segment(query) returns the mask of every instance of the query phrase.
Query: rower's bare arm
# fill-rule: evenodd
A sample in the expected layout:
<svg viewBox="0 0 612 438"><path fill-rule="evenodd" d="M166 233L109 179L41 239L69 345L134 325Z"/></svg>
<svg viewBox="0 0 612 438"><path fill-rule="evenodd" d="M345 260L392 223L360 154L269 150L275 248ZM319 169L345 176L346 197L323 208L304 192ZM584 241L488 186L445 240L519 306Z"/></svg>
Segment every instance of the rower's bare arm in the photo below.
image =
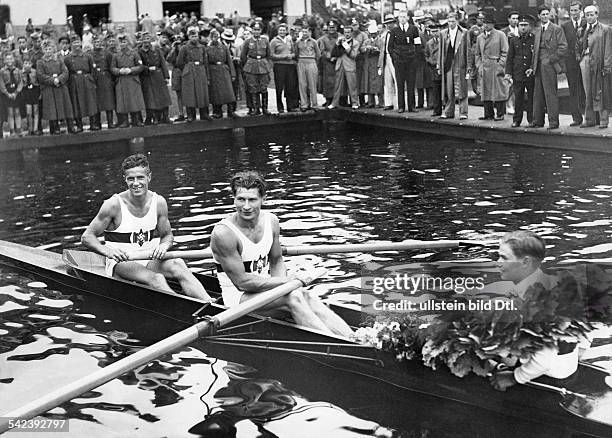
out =
<svg viewBox="0 0 612 438"><path fill-rule="evenodd" d="M286 279L279 277L271 277L267 278L246 272L244 266L241 256L238 249L238 242L237 238L233 232L223 225L216 225L211 236L211 248L214 256L236 288L247 293L256 293L268 290L285 283Z"/></svg>
<svg viewBox="0 0 612 438"><path fill-rule="evenodd" d="M108 228L116 216L118 205L115 200L111 198L104 202L98 213L85 230L81 237L82 244L89 249L107 257L120 261L128 260L127 254L122 249L112 248L102 244L99 239Z"/></svg>
<svg viewBox="0 0 612 438"><path fill-rule="evenodd" d="M159 195L157 205L157 230L160 236L160 243L158 247L153 250L152 257L154 259L162 259L164 255L173 245L173 236L168 216L168 209L166 200Z"/></svg>
<svg viewBox="0 0 612 438"><path fill-rule="evenodd" d="M270 269L270 273L272 277L286 277L287 273L282 254L282 249L280 243L280 227L278 218L273 214L271 214L272 218L273 236L273 241L271 249L269 253Z"/></svg>

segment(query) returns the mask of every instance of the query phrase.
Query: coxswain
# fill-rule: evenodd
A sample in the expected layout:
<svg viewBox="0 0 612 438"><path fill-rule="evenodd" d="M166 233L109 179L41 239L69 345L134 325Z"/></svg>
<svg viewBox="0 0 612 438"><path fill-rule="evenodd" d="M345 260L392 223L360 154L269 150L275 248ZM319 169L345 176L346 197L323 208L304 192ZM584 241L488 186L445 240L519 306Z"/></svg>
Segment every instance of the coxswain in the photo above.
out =
<svg viewBox="0 0 612 438"><path fill-rule="evenodd" d="M173 259L163 260L164 255L173 244L173 237L168 217L168 208L165 198L149 190L152 175L147 158L141 154L135 154L124 159L121 167L123 176L127 186L126 190L105 200L97 215L88 226L81 238L81 242L89 249L106 257L106 275L143 284L158 289L172 292L166 278L177 280L186 295L206 301L211 301L210 297L182 259ZM129 260L129 251L150 250L152 255L150 260ZM99 240L99 236L104 236L104 244Z"/></svg>
<svg viewBox="0 0 612 438"><path fill-rule="evenodd" d="M545 243L541 237L530 231L516 231L505 234L500 242L498 264L502 280L511 281L516 285L514 290L517 296L522 299L529 288L537 283L549 290L556 285L556 278L545 273L541 268L542 262L545 257ZM590 345L589 341L585 339L578 343L559 342L556 347L546 346L520 359L521 364L516 369L499 371L492 377L492 383L495 388L502 391L516 384L525 384L543 375L558 379L564 379L569 377L577 370L579 358Z"/></svg>
<svg viewBox="0 0 612 438"><path fill-rule="evenodd" d="M211 236L211 247L216 265L224 303L228 308L255 297L258 293L272 289L294 279L302 279L308 276L303 270L288 276L279 242L280 228L278 218L269 211L261 210L266 197L266 182L260 174L254 171L246 171L235 174L230 181L236 212L216 225ZM331 310L311 291L300 288L258 310L260 314L272 316L287 311L298 324L325 332L348 336L352 334L351 328L336 314Z"/></svg>

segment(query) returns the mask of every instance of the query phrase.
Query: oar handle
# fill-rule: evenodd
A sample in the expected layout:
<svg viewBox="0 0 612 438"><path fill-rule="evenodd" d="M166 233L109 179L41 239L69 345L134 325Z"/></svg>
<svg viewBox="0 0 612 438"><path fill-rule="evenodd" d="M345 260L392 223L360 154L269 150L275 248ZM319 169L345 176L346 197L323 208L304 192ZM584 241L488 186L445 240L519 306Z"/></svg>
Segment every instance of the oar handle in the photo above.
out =
<svg viewBox="0 0 612 438"><path fill-rule="evenodd" d="M10 420L15 419L28 420L44 413L133 369L148 363L162 355L178 349L212 332L218 327L222 327L243 316L254 311L300 287L313 281L323 275L327 271L321 268L313 270L308 278L291 280L273 289L258 294L253 298L232 308L222 312L208 320L202 321L163 340L140 350L126 358L113 363L77 380L15 410L3 414L0 418L0 434L8 430Z"/></svg>
<svg viewBox="0 0 612 438"><path fill-rule="evenodd" d="M486 246L497 242L489 241L459 240L440 240L432 241L410 240L399 242L384 242L353 244L306 245L282 247L282 253L289 256L317 254L361 253L365 253L385 251L401 251L425 249L442 249L457 248L463 245L473 245ZM208 259L212 258L212 252L210 248L201 250L168 251L162 259L178 258L191 259ZM129 254L129 260L143 260L151 258L152 251L135 251Z"/></svg>
<svg viewBox="0 0 612 438"><path fill-rule="evenodd" d="M370 252L391 251L399 251L423 249L435 249L456 248L461 245L461 241L457 240L423 241L409 240L411 241L352 244L308 245L299 246L283 247L283 255L329 254L336 253Z"/></svg>

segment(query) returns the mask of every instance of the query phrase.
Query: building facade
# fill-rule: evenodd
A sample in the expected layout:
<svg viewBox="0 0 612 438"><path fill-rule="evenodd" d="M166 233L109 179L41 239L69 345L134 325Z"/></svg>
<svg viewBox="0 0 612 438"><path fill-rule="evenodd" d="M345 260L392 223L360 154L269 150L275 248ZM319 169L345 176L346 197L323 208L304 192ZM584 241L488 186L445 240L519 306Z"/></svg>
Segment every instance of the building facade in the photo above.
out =
<svg viewBox="0 0 612 438"><path fill-rule="evenodd" d="M35 26L43 26L50 17L59 31L66 23L66 18L71 15L76 28L80 29L84 13L94 27L103 18L117 24L124 24L129 31L136 28L137 17L147 13L154 21L162 20L166 10L171 14L183 12L196 12L199 16L213 17L219 14L228 17L237 12L240 17L250 17L252 13L265 19L269 18L273 12L281 11L290 17L297 17L311 13L311 0L202 0L196 1L168 0L164 1L160 0L2 0L0 7L0 36L4 31L4 23L9 20L17 33L22 33L29 17Z"/></svg>

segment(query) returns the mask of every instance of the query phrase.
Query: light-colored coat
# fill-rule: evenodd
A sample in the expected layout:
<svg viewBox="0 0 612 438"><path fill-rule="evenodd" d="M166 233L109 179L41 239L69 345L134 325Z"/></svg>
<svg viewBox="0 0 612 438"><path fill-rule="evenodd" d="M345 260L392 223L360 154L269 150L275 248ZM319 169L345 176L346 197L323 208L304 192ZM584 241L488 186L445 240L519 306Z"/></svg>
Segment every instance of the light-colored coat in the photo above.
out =
<svg viewBox="0 0 612 438"><path fill-rule="evenodd" d="M462 99L468 96L468 82L466 78L470 48L468 36L468 31L462 27L458 26L454 48L454 57L451 70L453 74L454 81L455 95L456 99ZM449 29L443 29L440 35L439 64L442 74L442 90L446 89L445 81L447 76L444 73L444 67L449 45L450 47L449 34Z"/></svg>
<svg viewBox="0 0 612 438"><path fill-rule="evenodd" d="M588 48L590 53L589 63L591 91L590 95L593 96L593 111L599 111L606 109L603 105L603 100L604 87L604 81L609 79L605 78L603 74L605 69L609 73L612 69L612 28L599 22L588 36ZM583 38L587 37L585 34Z"/></svg>
<svg viewBox="0 0 612 438"><path fill-rule="evenodd" d="M475 50L475 63L478 70L479 86L482 101L504 101L508 99L508 87L503 80L508 49L508 43L507 38L503 32L498 30L492 29L487 36L486 32L481 33L477 39Z"/></svg>

